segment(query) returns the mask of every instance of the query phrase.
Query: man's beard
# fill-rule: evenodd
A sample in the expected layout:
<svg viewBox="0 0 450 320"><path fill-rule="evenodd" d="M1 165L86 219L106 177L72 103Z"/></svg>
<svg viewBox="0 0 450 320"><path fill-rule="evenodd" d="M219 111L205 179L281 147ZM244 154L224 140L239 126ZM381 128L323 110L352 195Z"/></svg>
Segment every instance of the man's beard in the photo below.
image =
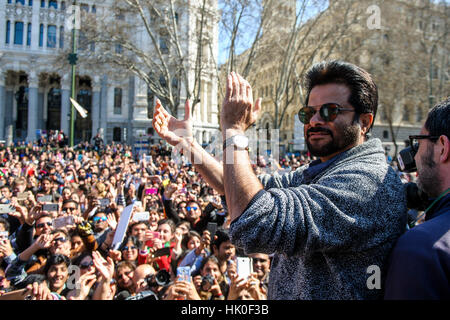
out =
<svg viewBox="0 0 450 320"><path fill-rule="evenodd" d="M421 158L421 166L417 168L418 176L417 180L417 184L418 188L430 197L438 197L440 188L442 178L441 178L436 169L436 164L433 158L433 146L429 145L425 154Z"/></svg>
<svg viewBox="0 0 450 320"><path fill-rule="evenodd" d="M333 136L333 132L325 128L319 127L313 127L308 130L306 135L306 139L307 147L311 155L318 157L323 157L331 155L340 151L346 150L348 146L352 145L356 145L360 134L360 127L358 123L354 123L348 126L336 125L337 138ZM320 147L313 147L309 141L309 132L324 132L329 134L331 138L330 142Z"/></svg>

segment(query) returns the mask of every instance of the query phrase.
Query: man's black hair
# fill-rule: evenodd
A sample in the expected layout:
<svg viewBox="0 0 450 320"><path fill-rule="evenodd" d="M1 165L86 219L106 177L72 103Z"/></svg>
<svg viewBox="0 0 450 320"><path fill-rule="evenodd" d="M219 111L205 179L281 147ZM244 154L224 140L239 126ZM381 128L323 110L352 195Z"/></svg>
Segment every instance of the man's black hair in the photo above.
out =
<svg viewBox="0 0 450 320"><path fill-rule="evenodd" d="M223 229L218 229L216 232L217 239L213 240L212 238L211 241L211 249L215 246L219 249L221 244L225 242L230 241L230 238L227 232Z"/></svg>
<svg viewBox="0 0 450 320"><path fill-rule="evenodd" d="M428 130L430 135L435 136L446 135L450 140L450 96L447 99L435 105L429 113L426 121L424 127Z"/></svg>
<svg viewBox="0 0 450 320"><path fill-rule="evenodd" d="M314 65L307 71L304 82L307 93L305 103L306 106L308 104L310 93L315 86L329 84L342 84L347 86L350 90L349 103L355 108L356 114L356 118L359 114L366 113L372 113L374 120L376 115L378 106L378 89L371 76L368 72L353 64L337 60L319 62ZM369 129L372 128L374 121Z"/></svg>
<svg viewBox="0 0 450 320"><path fill-rule="evenodd" d="M78 204L79 205L77 201L76 201L71 198L67 199L65 199L62 204L62 206L63 206L68 203L73 203L77 206L75 207L78 208Z"/></svg>
<svg viewBox="0 0 450 320"><path fill-rule="evenodd" d="M55 255L50 255L46 262L45 266L44 267L43 274L46 276L49 270L52 266L57 265L64 263L68 268L71 264L71 262L69 258L69 257L66 256L61 254L53 254Z"/></svg>
<svg viewBox="0 0 450 320"><path fill-rule="evenodd" d="M3 224L4 226L5 231L8 231L9 233L10 226L9 222L5 219L1 217L0 218L0 224Z"/></svg>

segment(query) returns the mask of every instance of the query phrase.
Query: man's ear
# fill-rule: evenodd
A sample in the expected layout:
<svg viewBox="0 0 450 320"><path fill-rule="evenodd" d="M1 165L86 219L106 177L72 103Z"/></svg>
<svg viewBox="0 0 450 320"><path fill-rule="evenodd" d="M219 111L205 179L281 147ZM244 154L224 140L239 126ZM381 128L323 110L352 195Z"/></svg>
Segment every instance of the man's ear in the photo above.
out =
<svg viewBox="0 0 450 320"><path fill-rule="evenodd" d="M372 123L373 123L374 117L372 113L363 113L359 115L359 121L361 128L362 131L364 135L368 132L371 127Z"/></svg>
<svg viewBox="0 0 450 320"><path fill-rule="evenodd" d="M447 136L443 135L441 135L438 140L437 143L439 147L439 161L442 163L450 162L450 140Z"/></svg>

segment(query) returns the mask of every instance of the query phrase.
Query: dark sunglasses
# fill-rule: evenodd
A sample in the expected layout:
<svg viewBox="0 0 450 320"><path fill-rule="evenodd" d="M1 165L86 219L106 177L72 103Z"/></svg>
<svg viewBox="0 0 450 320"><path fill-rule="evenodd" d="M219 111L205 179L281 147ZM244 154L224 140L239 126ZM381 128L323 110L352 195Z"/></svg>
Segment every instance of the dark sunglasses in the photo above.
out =
<svg viewBox="0 0 450 320"><path fill-rule="evenodd" d="M195 206L192 207L188 206L185 208L189 211L192 210L196 210L199 208Z"/></svg>
<svg viewBox="0 0 450 320"><path fill-rule="evenodd" d="M47 226L51 226L54 224L51 222L45 222L47 223L42 223L36 224L36 228L43 228L46 224Z"/></svg>
<svg viewBox="0 0 450 320"><path fill-rule="evenodd" d="M100 217L102 218L98 217L94 217L93 220L94 224L95 223L103 221L107 221L107 218L105 217Z"/></svg>
<svg viewBox="0 0 450 320"><path fill-rule="evenodd" d="M414 152L417 152L419 147L419 140L422 139L428 139L434 142L436 142L439 138L440 136L422 135L411 135L410 137L409 135L410 145L411 147Z"/></svg>
<svg viewBox="0 0 450 320"><path fill-rule="evenodd" d="M92 266L94 266L94 262L92 261L89 262L81 263L80 266L81 269L87 269Z"/></svg>
<svg viewBox="0 0 450 320"><path fill-rule="evenodd" d="M59 242L64 243L68 240L67 239L63 237L61 237L53 239L53 242L56 242L54 243Z"/></svg>
<svg viewBox="0 0 450 320"><path fill-rule="evenodd" d="M329 122L334 121L339 113L343 111L351 111L355 112L355 109L343 108L337 103L327 103L320 106L319 113L320 116L324 121ZM304 124L308 124L316 112L315 107L309 106L305 106L299 110L298 115L300 121Z"/></svg>
<svg viewBox="0 0 450 320"><path fill-rule="evenodd" d="M129 246L131 247L126 246L121 250L126 251L128 251L129 249L133 250L138 248L135 246Z"/></svg>

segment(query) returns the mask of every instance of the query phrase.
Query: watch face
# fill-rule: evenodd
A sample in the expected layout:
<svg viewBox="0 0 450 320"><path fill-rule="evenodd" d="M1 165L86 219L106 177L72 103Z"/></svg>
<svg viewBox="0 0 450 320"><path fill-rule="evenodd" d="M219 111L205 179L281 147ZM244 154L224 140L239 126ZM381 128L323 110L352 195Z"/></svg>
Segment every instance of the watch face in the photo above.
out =
<svg viewBox="0 0 450 320"><path fill-rule="evenodd" d="M244 148L248 147L248 138L246 136L238 135L239 136L235 136L233 140L234 144L239 148Z"/></svg>

